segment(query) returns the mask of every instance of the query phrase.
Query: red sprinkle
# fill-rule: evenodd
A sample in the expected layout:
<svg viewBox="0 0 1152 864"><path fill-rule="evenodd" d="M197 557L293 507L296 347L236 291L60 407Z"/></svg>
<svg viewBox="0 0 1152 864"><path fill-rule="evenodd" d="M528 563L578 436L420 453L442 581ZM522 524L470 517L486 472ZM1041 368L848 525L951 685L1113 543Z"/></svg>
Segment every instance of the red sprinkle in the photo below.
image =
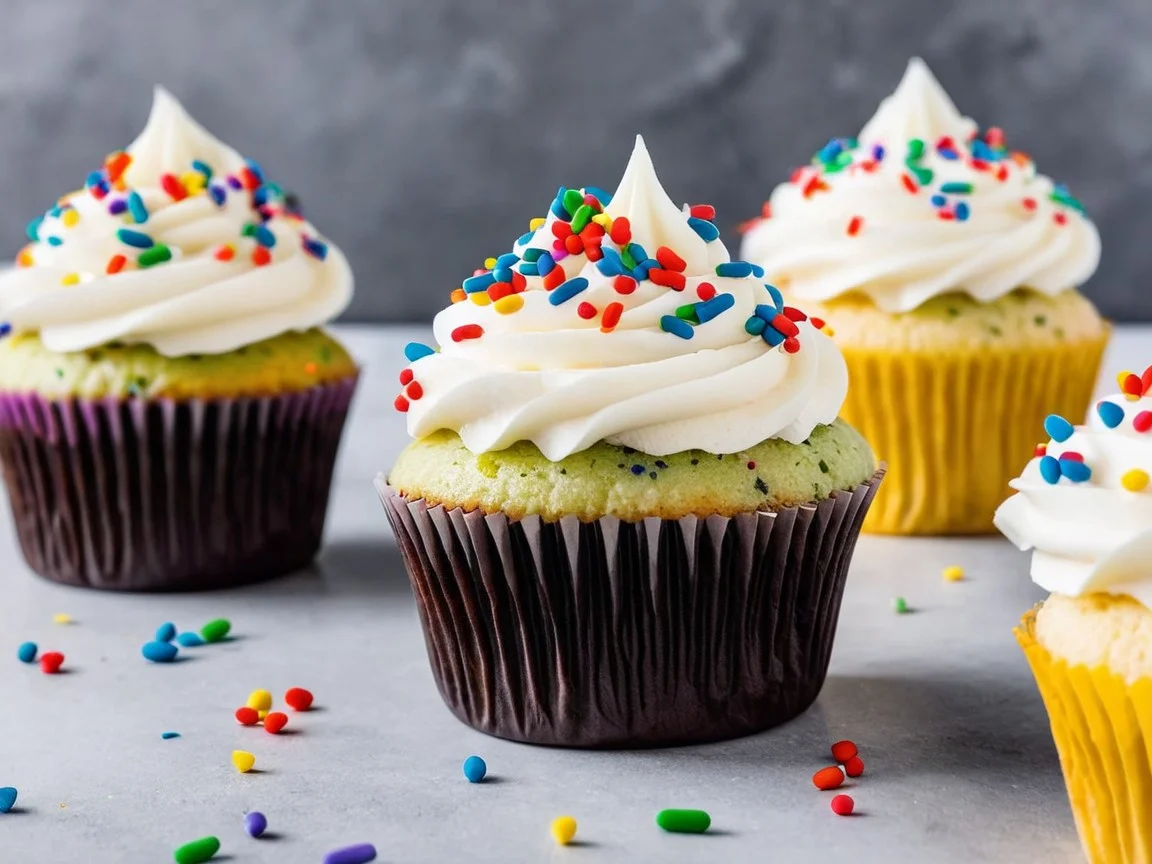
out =
<svg viewBox="0 0 1152 864"><path fill-rule="evenodd" d="M581 302L577 308L577 313L582 319L589 320L594 319L599 312L593 304L586 302Z"/></svg>
<svg viewBox="0 0 1152 864"><path fill-rule="evenodd" d="M983 160L974 158L970 160L971 167L976 170L981 171L989 171L989 163Z"/></svg>
<svg viewBox="0 0 1152 864"><path fill-rule="evenodd" d="M842 740L835 743L831 746L831 753L836 762L841 763L845 763L858 754L858 749L854 742L847 740Z"/></svg>
<svg viewBox="0 0 1152 864"><path fill-rule="evenodd" d="M1047 451L1047 443L1038 443L1034 449L1034 457L1037 458L1045 456Z"/></svg>
<svg viewBox="0 0 1152 864"><path fill-rule="evenodd" d="M854 800L849 796L845 794L840 794L832 798L830 803L830 807L835 814L841 816L848 816L852 814L854 809Z"/></svg>
<svg viewBox="0 0 1152 864"><path fill-rule="evenodd" d="M185 187L177 177L169 173L161 174L160 180L162 189L176 202L188 197L188 193Z"/></svg>
<svg viewBox="0 0 1152 864"><path fill-rule="evenodd" d="M648 271L648 279L658 285L671 288L677 291L683 291L686 285L686 280L683 274L678 272L659 268L654 268Z"/></svg>
<svg viewBox="0 0 1152 864"><path fill-rule="evenodd" d="M1081 453L1074 451L1065 451L1058 457L1062 460L1066 459L1075 462L1083 462L1084 460Z"/></svg>
<svg viewBox="0 0 1152 864"><path fill-rule="evenodd" d="M566 277L563 268L557 265L543 278L542 283L546 290L550 291L553 290L565 281Z"/></svg>
<svg viewBox="0 0 1152 864"><path fill-rule="evenodd" d="M770 323L770 326L786 337L794 337L798 335L799 330L795 323L783 314L777 314Z"/></svg>
<svg viewBox="0 0 1152 864"><path fill-rule="evenodd" d="M601 331L606 333L611 331L617 326L624 308L622 303L616 301L612 301L606 306L601 321Z"/></svg>
<svg viewBox="0 0 1152 864"><path fill-rule="evenodd" d="M409 400L416 401L420 399L424 394L422 386L418 381L413 381L407 385L406 394Z"/></svg>
<svg viewBox="0 0 1152 864"><path fill-rule="evenodd" d="M706 282L702 282L697 286L696 293L700 300L705 301L709 300L716 296L716 288L710 283Z"/></svg>
<svg viewBox="0 0 1152 864"><path fill-rule="evenodd" d="M477 324L466 324L455 328L451 333L451 337L454 342L461 342L466 340L479 338L483 335L484 331L481 325Z"/></svg>
<svg viewBox="0 0 1152 864"><path fill-rule="evenodd" d="M65 658L62 653L53 651L44 653L40 658L39 662L43 673L48 674L57 674L60 670Z"/></svg>
<svg viewBox="0 0 1152 864"><path fill-rule="evenodd" d="M560 221L554 221L551 226L551 231L556 238L562 240L571 235L572 233L569 223Z"/></svg>
<svg viewBox="0 0 1152 864"><path fill-rule="evenodd" d="M577 235L571 235L564 240L564 247L569 254L575 255L581 253L584 249L584 241Z"/></svg>
<svg viewBox="0 0 1152 864"><path fill-rule="evenodd" d="M257 724L259 720L258 712L256 709L246 706L236 709L235 716L238 723L245 726L252 726Z"/></svg>
<svg viewBox="0 0 1152 864"><path fill-rule="evenodd" d="M284 700L294 711L306 711L310 709L314 700L313 694L304 688L294 687L286 691Z"/></svg>
<svg viewBox="0 0 1152 864"><path fill-rule="evenodd" d="M863 760L858 756L853 756L844 763L845 772L849 778L855 778L861 776L864 772L865 768Z"/></svg>
<svg viewBox="0 0 1152 864"><path fill-rule="evenodd" d="M110 275L118 273L122 270L128 259L122 254L115 254L109 261L106 268L106 273Z"/></svg>
<svg viewBox="0 0 1152 864"><path fill-rule="evenodd" d="M756 466L756 462L752 460L748 461L746 466L748 470L755 470Z"/></svg>
<svg viewBox="0 0 1152 864"><path fill-rule="evenodd" d="M105 185L95 185L89 188L89 191L92 196L98 200L102 200L107 196L108 191Z"/></svg>
<svg viewBox="0 0 1152 864"><path fill-rule="evenodd" d="M414 380L414 374L410 368L405 368L400 372L399 379L399 383L403 386L405 386Z"/></svg>
<svg viewBox="0 0 1152 864"><path fill-rule="evenodd" d="M1029 211L1033 211L1037 208L1037 204L1036 200L1030 197L1027 197L1022 200L1022 205L1025 209Z"/></svg>
<svg viewBox="0 0 1152 864"><path fill-rule="evenodd" d="M600 238L585 243L585 253L588 260L594 262L601 260L603 256Z"/></svg>
<svg viewBox="0 0 1152 864"><path fill-rule="evenodd" d="M827 323L822 319L814 316L810 318L810 322L815 329L819 330L823 330Z"/></svg>
<svg viewBox="0 0 1152 864"><path fill-rule="evenodd" d="M995 176L998 181L1003 182L1007 180L1008 176L1008 170L1006 165L1001 164L997 171Z"/></svg>
<svg viewBox="0 0 1152 864"><path fill-rule="evenodd" d="M782 314L790 320L794 322L800 322L807 319L807 315L801 310L795 307L786 306L783 310Z"/></svg>
<svg viewBox="0 0 1152 864"><path fill-rule="evenodd" d="M620 216L613 220L609 235L613 242L619 245L624 245L631 241L631 235L630 222L627 217Z"/></svg>
<svg viewBox="0 0 1152 864"><path fill-rule="evenodd" d="M679 272L683 272L686 268L686 262L673 250L666 246L662 246L657 249L656 256L657 260L663 269Z"/></svg>
<svg viewBox="0 0 1152 864"><path fill-rule="evenodd" d="M1136 431L1143 433L1152 429L1152 411L1142 411L1135 416L1133 420L1133 426Z"/></svg>
<svg viewBox="0 0 1152 864"><path fill-rule="evenodd" d="M817 771L812 778L814 785L819 789L823 791L834 789L840 787L844 781L844 772L838 767L827 767Z"/></svg>
<svg viewBox="0 0 1152 864"><path fill-rule="evenodd" d="M797 338L793 337L789 337L782 343L785 351L791 354L797 353L800 349L800 344Z"/></svg>
<svg viewBox="0 0 1152 864"><path fill-rule="evenodd" d="M637 286L637 282L634 277L622 274L615 277L613 284L614 290L619 294L624 295L628 295L634 292Z"/></svg>
<svg viewBox="0 0 1152 864"><path fill-rule="evenodd" d="M710 221L715 219L716 211L714 206L705 204L700 204L696 205L692 205L689 210L689 214L693 217Z"/></svg>
<svg viewBox="0 0 1152 864"><path fill-rule="evenodd" d="M813 175L806 183L803 188L802 193L806 199L811 198L816 191L818 191L821 185L821 181L819 175Z"/></svg>
<svg viewBox="0 0 1152 864"><path fill-rule="evenodd" d="M951 211L945 209L941 209L937 211L938 218L945 221L949 221L954 220L954 213Z"/></svg>
<svg viewBox="0 0 1152 864"><path fill-rule="evenodd" d="M408 400L402 395L398 395L394 401L394 408L399 412L404 413L408 411L410 407Z"/></svg>
<svg viewBox="0 0 1152 864"><path fill-rule="evenodd" d="M257 246L253 249L252 256L252 261L255 266L265 266L271 262L271 254L267 248L262 246Z"/></svg>
<svg viewBox="0 0 1152 864"><path fill-rule="evenodd" d="M847 232L849 236L856 236L862 227L863 221L862 217L858 216L853 216L848 225Z"/></svg>
<svg viewBox="0 0 1152 864"><path fill-rule="evenodd" d="M909 174L905 173L901 175L901 181L905 189L912 194L916 194L919 190L919 188L913 179Z"/></svg>
<svg viewBox="0 0 1152 864"><path fill-rule="evenodd" d="M229 261L233 259L235 255L235 248L229 244L223 244L215 251L214 256L217 260L224 261Z"/></svg>
<svg viewBox="0 0 1152 864"><path fill-rule="evenodd" d="M287 715L281 712L270 712L265 717L263 724L265 731L274 734L279 733L287 723L288 719Z"/></svg>
<svg viewBox="0 0 1152 864"><path fill-rule="evenodd" d="M1056 224L1061 225L1065 225L1067 222L1067 215L1061 212L1058 212L1053 215L1053 220Z"/></svg>
<svg viewBox="0 0 1152 864"><path fill-rule="evenodd" d="M516 293L513 283L505 282L497 282L488 287L487 293L491 301L494 302L512 294Z"/></svg>
<svg viewBox="0 0 1152 864"><path fill-rule="evenodd" d="M1124 394L1132 396L1141 396L1143 393L1143 382L1141 378L1134 374L1128 374L1125 378L1122 384L1122 390Z"/></svg>
<svg viewBox="0 0 1152 864"><path fill-rule="evenodd" d="M258 188L261 184L260 178L246 166L239 171L239 176L245 188L251 190Z"/></svg>
<svg viewBox="0 0 1152 864"><path fill-rule="evenodd" d="M1143 388L1143 393L1146 394L1152 389L1152 366L1148 366L1141 377Z"/></svg>
<svg viewBox="0 0 1152 864"><path fill-rule="evenodd" d="M527 281L525 276L517 270L512 270L512 276L511 283L515 293L521 293L527 288Z"/></svg>

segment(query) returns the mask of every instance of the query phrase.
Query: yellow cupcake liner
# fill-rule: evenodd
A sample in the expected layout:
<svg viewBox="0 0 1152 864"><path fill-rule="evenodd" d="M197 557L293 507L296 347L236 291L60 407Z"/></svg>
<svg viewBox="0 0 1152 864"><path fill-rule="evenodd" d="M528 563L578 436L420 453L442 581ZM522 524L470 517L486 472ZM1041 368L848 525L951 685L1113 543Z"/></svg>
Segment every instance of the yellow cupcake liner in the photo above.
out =
<svg viewBox="0 0 1152 864"><path fill-rule="evenodd" d="M1073 666L1052 656L1035 638L1035 609L1026 614L1014 632L1030 664L1048 712L1081 842L1090 864L1152 864L1152 678L1142 678L1131 684L1105 666Z"/></svg>
<svg viewBox="0 0 1152 864"><path fill-rule="evenodd" d="M1007 482L1018 474L1043 436L1042 422L1049 413L1058 413L1077 423L1084 419L1108 337L1106 332L1096 341L1019 349L927 352L888 351L841 346L849 368L850 388L840 415L865 436L879 459L889 464L889 475L864 524L864 532L888 534L974 534L991 532L994 511L1010 492Z"/></svg>

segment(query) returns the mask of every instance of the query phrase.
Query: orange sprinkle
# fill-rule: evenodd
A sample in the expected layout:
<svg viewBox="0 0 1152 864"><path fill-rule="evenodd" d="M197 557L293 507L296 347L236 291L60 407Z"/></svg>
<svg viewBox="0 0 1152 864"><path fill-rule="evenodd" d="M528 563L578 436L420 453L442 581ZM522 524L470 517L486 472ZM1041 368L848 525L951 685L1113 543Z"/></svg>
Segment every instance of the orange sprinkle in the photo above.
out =
<svg viewBox="0 0 1152 864"><path fill-rule="evenodd" d="M847 232L849 236L856 236L862 227L863 221L862 217L858 216L853 216L848 225Z"/></svg>
<svg viewBox="0 0 1152 864"><path fill-rule="evenodd" d="M304 370L306 374L311 375L315 375L317 371L317 363L310 361L304 365Z"/></svg>
<svg viewBox="0 0 1152 864"><path fill-rule="evenodd" d="M126 256L122 254L116 254L110 258L106 268L106 274L113 275L120 272L124 267L127 262Z"/></svg>
<svg viewBox="0 0 1152 864"><path fill-rule="evenodd" d="M609 333L618 325L624 307L622 303L615 301L609 303L605 308L602 316L600 332Z"/></svg>
<svg viewBox="0 0 1152 864"><path fill-rule="evenodd" d="M252 261L255 266L264 266L271 262L271 254L268 249L262 246L258 246L253 250L252 257Z"/></svg>
<svg viewBox="0 0 1152 864"><path fill-rule="evenodd" d="M467 293L461 288L457 288L452 291L450 295L450 301L455 304L467 300Z"/></svg>
<svg viewBox="0 0 1152 864"><path fill-rule="evenodd" d="M229 244L223 244L218 248L214 254L214 256L217 260L224 261L228 261L232 260L235 254L235 248Z"/></svg>
<svg viewBox="0 0 1152 864"><path fill-rule="evenodd" d="M120 151L113 154L110 154L106 161L105 166L109 181L114 182L118 181L123 173L131 163L132 159L131 155L123 151Z"/></svg>
<svg viewBox="0 0 1152 864"><path fill-rule="evenodd" d="M557 265L543 278L542 283L545 289L549 291L553 290L563 283L566 277L563 268ZM617 222L621 221L618 218Z"/></svg>
<svg viewBox="0 0 1152 864"><path fill-rule="evenodd" d="M17 254L16 263L21 267L29 267L33 265L34 261L32 254L27 247L26 247Z"/></svg>

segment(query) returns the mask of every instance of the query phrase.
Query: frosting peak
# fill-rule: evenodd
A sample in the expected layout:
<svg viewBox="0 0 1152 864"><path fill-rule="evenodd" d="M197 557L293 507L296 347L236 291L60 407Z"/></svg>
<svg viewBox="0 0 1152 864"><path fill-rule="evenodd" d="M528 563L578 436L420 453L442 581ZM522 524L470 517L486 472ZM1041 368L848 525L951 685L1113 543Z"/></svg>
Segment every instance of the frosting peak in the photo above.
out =
<svg viewBox="0 0 1152 864"><path fill-rule="evenodd" d="M132 158L123 175L127 183L132 186L153 184L163 173L182 174L195 160L211 166L215 172L224 174L238 172L245 164L244 159L234 150L217 139L192 118L170 92L160 86L155 86L151 111L144 129L126 150Z"/></svg>
<svg viewBox="0 0 1152 864"><path fill-rule="evenodd" d="M848 388L845 362L818 320L788 306L757 264L729 260L708 204L677 209L662 188L640 138L614 197L593 187L559 190L546 218L535 219L509 252L490 259L452 294L453 304L435 317L434 332L441 349L410 344L395 408L406 413L409 433L419 438L441 429L454 429L472 452L497 451L523 440L534 442L548 459L556 461L604 440L658 456L693 449L722 454L738 452L773 437L800 444L816 426L834 421Z"/></svg>
<svg viewBox="0 0 1152 864"><path fill-rule="evenodd" d="M1009 484L1017 492L998 508L994 521L997 528L1021 550L1033 549L1032 579L1050 592L1072 596L1096 592L1130 595L1152 609L1152 367L1141 376L1124 372L1120 377L1122 391L1098 402L1087 426L1075 426L1053 414L1044 425L1051 440L1041 445L1018 479Z"/></svg>
<svg viewBox="0 0 1152 864"><path fill-rule="evenodd" d="M977 124L969 118L962 116L951 99L922 59L914 56L909 60L904 76L894 92L883 100L875 114L862 129L858 139L868 144L902 144L914 138L934 142L944 136L966 143L977 132Z"/></svg>

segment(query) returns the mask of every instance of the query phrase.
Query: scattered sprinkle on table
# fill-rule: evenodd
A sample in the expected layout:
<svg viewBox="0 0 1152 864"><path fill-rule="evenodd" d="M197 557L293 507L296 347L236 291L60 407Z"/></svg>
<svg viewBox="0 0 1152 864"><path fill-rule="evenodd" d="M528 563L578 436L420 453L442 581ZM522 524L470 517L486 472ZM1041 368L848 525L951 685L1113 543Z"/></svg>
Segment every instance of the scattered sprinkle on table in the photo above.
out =
<svg viewBox="0 0 1152 864"><path fill-rule="evenodd" d="M46 674L55 674L59 673L65 659L64 655L60 652L51 651L53 652L46 652L40 657L39 661L42 672Z"/></svg>
<svg viewBox="0 0 1152 864"><path fill-rule="evenodd" d="M271 694L268 690L258 689L251 692L246 701L246 706L259 711L267 711L271 709L273 703L273 699Z"/></svg>
<svg viewBox="0 0 1152 864"><path fill-rule="evenodd" d="M366 864L376 859L377 853L375 847L369 843L364 843L333 850L324 857L324 864Z"/></svg>
<svg viewBox="0 0 1152 864"><path fill-rule="evenodd" d="M312 693L304 688L293 687L285 692L284 700L293 710L301 712L309 710L313 704L314 698Z"/></svg>
<svg viewBox="0 0 1152 864"><path fill-rule="evenodd" d="M155 640L162 642L171 642L176 636L177 631L173 622L166 622L157 628L155 635Z"/></svg>
<svg viewBox="0 0 1152 864"><path fill-rule="evenodd" d="M830 766L819 770L812 776L812 781L816 788L825 791L840 787L844 781L844 773L839 766Z"/></svg>
<svg viewBox="0 0 1152 864"><path fill-rule="evenodd" d="M284 728L288 721L287 715L281 712L269 712L264 718L263 722L264 730L272 734L277 734Z"/></svg>
<svg viewBox="0 0 1152 864"><path fill-rule="evenodd" d="M15 804L18 794L17 788L8 786L6 787L0 787L0 813L6 813L10 812Z"/></svg>
<svg viewBox="0 0 1152 864"><path fill-rule="evenodd" d="M62 625L66 625L74 623L74 621L70 615L66 613L58 613L53 616L54 623Z"/></svg>
<svg viewBox="0 0 1152 864"><path fill-rule="evenodd" d="M161 738L164 740L169 740L181 737L180 732L170 731L166 731L161 733Z"/></svg>
<svg viewBox="0 0 1152 864"><path fill-rule="evenodd" d="M237 709L235 713L235 717L238 723L245 726L254 726L259 720L259 715L256 709L249 706L244 706Z"/></svg>
<svg viewBox="0 0 1152 864"><path fill-rule="evenodd" d="M176 659L178 652L178 647L170 642L166 641L152 641L142 645L141 652L144 658L154 663L168 663L172 662Z"/></svg>
<svg viewBox="0 0 1152 864"><path fill-rule="evenodd" d="M245 814L245 830L252 838L258 838L262 836L267 828L267 819L263 814L257 811L253 811Z"/></svg>
<svg viewBox="0 0 1152 864"><path fill-rule="evenodd" d="M863 775L865 768L863 760L858 756L854 756L844 763L844 770L848 777L855 778Z"/></svg>
<svg viewBox="0 0 1152 864"><path fill-rule="evenodd" d="M467 758L463 764L463 772L468 781L472 783L479 783L486 777L487 767L485 762L481 757L473 755Z"/></svg>
<svg viewBox="0 0 1152 864"><path fill-rule="evenodd" d="M892 603L894 611L898 614L904 614L909 611L909 607L905 598L901 596L898 596L893 599Z"/></svg>
<svg viewBox="0 0 1152 864"><path fill-rule="evenodd" d="M854 742L847 740L842 740L835 743L831 746L831 753L836 762L841 763L845 763L854 757L858 754L858 749Z"/></svg>
<svg viewBox="0 0 1152 864"><path fill-rule="evenodd" d="M944 568L942 572L942 576L945 581L952 582L963 581L965 574L963 568L957 565L952 565Z"/></svg>
<svg viewBox="0 0 1152 864"><path fill-rule="evenodd" d="M174 851L174 858L177 864L202 864L213 858L220 849L220 840L213 836L206 836L182 845Z"/></svg>
<svg viewBox="0 0 1152 864"><path fill-rule="evenodd" d="M247 773L252 770L255 764L255 756L251 752L239 750L232 751L232 761L238 772L243 773Z"/></svg>
<svg viewBox="0 0 1152 864"><path fill-rule="evenodd" d="M199 634L205 643L212 643L222 641L228 634L231 628L231 623L226 619L220 618L207 622L201 629Z"/></svg>
<svg viewBox="0 0 1152 864"><path fill-rule="evenodd" d="M838 794L831 799L830 806L833 812L840 816L847 816L852 814L854 809L854 801L849 795L843 794Z"/></svg>
<svg viewBox="0 0 1152 864"><path fill-rule="evenodd" d="M656 823L662 830L672 833L704 833L709 829L711 822L710 816L706 811L693 809L666 809L660 811L656 817Z"/></svg>
<svg viewBox="0 0 1152 864"><path fill-rule="evenodd" d="M563 846L570 844L575 836L577 829L577 822L572 816L560 816L553 820L550 828L552 836L557 844Z"/></svg>
<svg viewBox="0 0 1152 864"><path fill-rule="evenodd" d="M196 647L204 644L204 640L197 633L189 631L180 633L175 639L182 647Z"/></svg>
<svg viewBox="0 0 1152 864"><path fill-rule="evenodd" d="M17 654L18 659L22 662L28 664L35 662L38 649L37 643L29 642L24 642L18 647Z"/></svg>

